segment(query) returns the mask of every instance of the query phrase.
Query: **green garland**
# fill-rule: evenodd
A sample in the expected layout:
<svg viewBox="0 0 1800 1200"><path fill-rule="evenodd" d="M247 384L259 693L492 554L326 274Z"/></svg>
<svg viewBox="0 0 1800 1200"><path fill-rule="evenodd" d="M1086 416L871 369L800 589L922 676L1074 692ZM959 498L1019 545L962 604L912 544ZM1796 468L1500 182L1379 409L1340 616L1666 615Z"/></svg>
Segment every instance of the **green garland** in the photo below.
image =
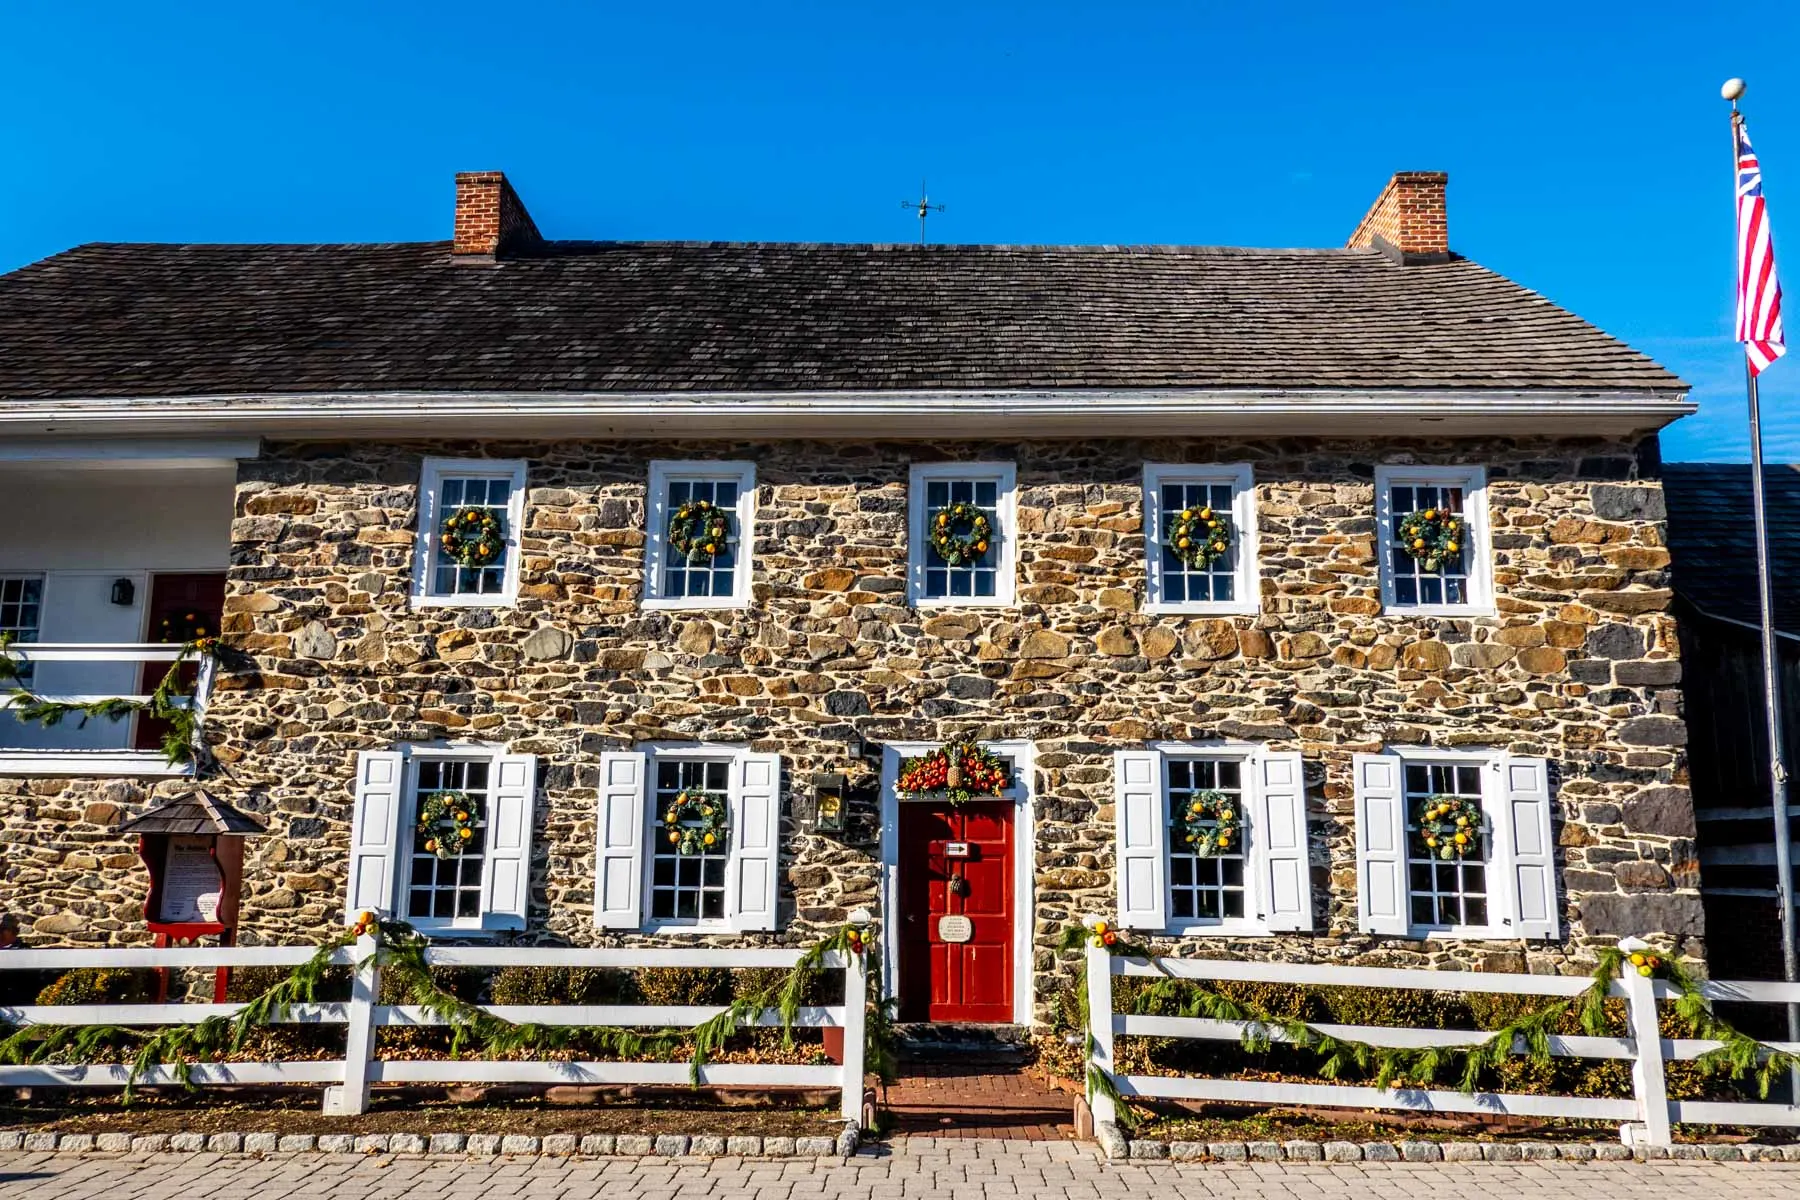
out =
<svg viewBox="0 0 1800 1200"><path fill-rule="evenodd" d="M1234 534L1227 519L1209 507L1184 509L1171 520L1165 539L1165 547L1189 568L1205 571L1229 553Z"/></svg>
<svg viewBox="0 0 1800 1200"><path fill-rule="evenodd" d="M1420 841L1431 856L1444 860L1460 859L1482 852L1485 817L1478 800L1472 797L1449 794L1433 794L1421 798L1415 812L1415 824Z"/></svg>
<svg viewBox="0 0 1800 1200"><path fill-rule="evenodd" d="M666 840L682 855L709 852L724 852L728 846L729 827L727 800L721 795L696 789L684 789L672 800L663 817Z"/></svg>
<svg viewBox="0 0 1800 1200"><path fill-rule="evenodd" d="M1241 828L1241 817L1234 806L1237 802L1226 793L1214 790L1206 790L1193 793L1186 808L1175 816L1171 824L1174 849L1187 850L1202 858L1229 852L1238 838Z"/></svg>
<svg viewBox="0 0 1800 1200"><path fill-rule="evenodd" d="M930 543L940 559L950 567L960 567L978 562L988 552L992 534L992 520L984 511L970 502L958 501L938 509L930 521L928 534Z"/></svg>
<svg viewBox="0 0 1800 1200"><path fill-rule="evenodd" d="M82 702L66 702L42 698L17 682L20 674L18 662L9 651L12 635L0 635L0 686L11 685L7 690L11 712L17 719L51 729L69 717L79 717L78 728L95 719L117 721L139 713L167 724L159 747L169 765L184 765L194 763L202 747L199 741L199 715L192 704L176 704L176 700L193 698L180 677L182 664L196 658L220 661L220 642L215 636L187 642L147 700L112 697Z"/></svg>
<svg viewBox="0 0 1800 1200"><path fill-rule="evenodd" d="M688 502L679 506L670 519L667 536L670 546L689 561L709 561L728 548L730 541L729 511L703 499Z"/></svg>
<svg viewBox="0 0 1800 1200"><path fill-rule="evenodd" d="M440 532L440 547L444 556L466 568L477 569L491 565L502 558L506 547L503 519L498 511L484 507L471 506L458 509L445 519Z"/></svg>
<svg viewBox="0 0 1800 1200"><path fill-rule="evenodd" d="M418 831L426 836L424 847L442 861L459 858L476 835L480 815L477 801L462 791L442 791L428 794L419 804L416 825ZM447 823L450 828L447 832L441 827Z"/></svg>
<svg viewBox="0 0 1800 1200"><path fill-rule="evenodd" d="M1464 534L1461 520L1448 509L1429 508L1405 515L1398 524L1397 543L1400 549L1418 562L1428 571L1438 571L1459 552Z"/></svg>

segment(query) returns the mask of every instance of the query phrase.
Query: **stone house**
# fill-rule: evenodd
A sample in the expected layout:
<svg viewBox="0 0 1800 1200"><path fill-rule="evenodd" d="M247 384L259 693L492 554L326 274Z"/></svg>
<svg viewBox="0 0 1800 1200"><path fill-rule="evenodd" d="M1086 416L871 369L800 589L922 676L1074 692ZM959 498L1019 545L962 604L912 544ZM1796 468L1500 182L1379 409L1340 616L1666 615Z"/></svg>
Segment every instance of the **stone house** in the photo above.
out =
<svg viewBox="0 0 1800 1200"><path fill-rule="evenodd" d="M597 943L806 940L865 908L878 920L885 973L908 1018L1024 1022L1043 1012L1066 969L1051 951L1065 923L1104 913L1180 952L1555 971L1619 934L1668 935L1703 953L1693 843L1655 818L1688 802L1655 431L1691 409L1681 380L1547 300L1450 251L1442 174L1395 175L1343 249L617 243L546 241L503 176L459 175L453 241L394 245L86 245L0 278L0 621L37 695L143 694L189 636L224 635L203 715L206 787L270 823L244 865L243 939L306 942L364 908L396 912L435 935ZM155 721L142 717L0 732L0 898L40 940L141 941L143 874L116 823L193 783L155 753ZM966 804L900 782L909 759L965 742L991 754L1000 782Z"/></svg>

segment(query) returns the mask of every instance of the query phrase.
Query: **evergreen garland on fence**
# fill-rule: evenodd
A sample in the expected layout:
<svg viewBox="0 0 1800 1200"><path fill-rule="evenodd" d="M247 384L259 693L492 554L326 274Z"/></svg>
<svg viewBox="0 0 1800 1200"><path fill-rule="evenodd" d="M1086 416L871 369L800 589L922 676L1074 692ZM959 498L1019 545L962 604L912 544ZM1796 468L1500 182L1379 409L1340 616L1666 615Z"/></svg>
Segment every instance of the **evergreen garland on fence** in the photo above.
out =
<svg viewBox="0 0 1800 1200"><path fill-rule="evenodd" d="M199 715L192 704L175 704L176 699L192 699L191 693L184 691L180 673L182 666L192 658L218 660L219 643L217 638L202 638L184 643L178 655L146 701L114 696L80 703L44 699L19 683L20 669L10 650L12 635L0 635L0 685L8 695L10 711L20 720L49 728L59 725L66 717L78 717L78 728L91 720L121 720L139 712L167 724L159 746L169 765L193 764L198 751Z"/></svg>

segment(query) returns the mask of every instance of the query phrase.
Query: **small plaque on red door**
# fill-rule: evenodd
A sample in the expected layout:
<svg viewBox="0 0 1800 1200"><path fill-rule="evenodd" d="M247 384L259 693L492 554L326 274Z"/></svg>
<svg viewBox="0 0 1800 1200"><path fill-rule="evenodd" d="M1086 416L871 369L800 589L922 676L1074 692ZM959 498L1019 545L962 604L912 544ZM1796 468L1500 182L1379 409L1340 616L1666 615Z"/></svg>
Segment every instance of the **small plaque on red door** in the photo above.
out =
<svg viewBox="0 0 1800 1200"><path fill-rule="evenodd" d="M970 858L970 844L966 842L947 842L945 846L944 853L947 858Z"/></svg>
<svg viewBox="0 0 1800 1200"><path fill-rule="evenodd" d="M950 943L962 943L970 941L973 935L973 925L968 917L961 915L943 915L938 920L938 932L940 941Z"/></svg>

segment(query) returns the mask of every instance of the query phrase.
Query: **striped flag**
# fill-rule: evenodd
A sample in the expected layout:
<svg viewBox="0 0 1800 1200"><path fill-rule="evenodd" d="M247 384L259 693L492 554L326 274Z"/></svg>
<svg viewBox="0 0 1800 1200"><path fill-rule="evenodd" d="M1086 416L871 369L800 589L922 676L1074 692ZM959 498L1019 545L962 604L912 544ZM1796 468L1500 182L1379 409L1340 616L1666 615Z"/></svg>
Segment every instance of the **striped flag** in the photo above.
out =
<svg viewBox="0 0 1800 1200"><path fill-rule="evenodd" d="M1737 340L1745 345L1750 374L1757 375L1786 351L1781 314L1781 295L1762 186L1761 170L1741 116L1734 121L1736 148L1736 198L1738 259Z"/></svg>

